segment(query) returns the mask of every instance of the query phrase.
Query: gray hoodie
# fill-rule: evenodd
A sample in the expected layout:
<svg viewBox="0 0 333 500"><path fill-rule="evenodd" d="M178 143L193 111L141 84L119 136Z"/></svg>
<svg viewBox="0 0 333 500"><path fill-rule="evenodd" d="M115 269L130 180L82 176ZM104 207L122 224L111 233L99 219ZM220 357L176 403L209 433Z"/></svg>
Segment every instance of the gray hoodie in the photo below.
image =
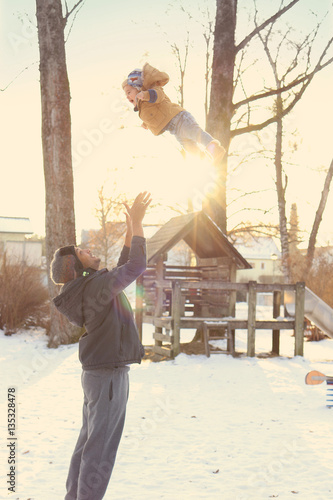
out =
<svg viewBox="0 0 333 500"><path fill-rule="evenodd" d="M140 276L146 268L146 245L144 237L133 236L131 248L123 247L117 266L110 271L104 269L97 271L90 269L86 270L85 276L81 276L67 283L63 286L59 295L53 299L56 308L69 319L71 323L80 327L84 325L86 330L79 340L79 356L83 369L87 370L120 366L133 363L140 363L144 353L144 349L140 342L131 306L123 290Z"/></svg>

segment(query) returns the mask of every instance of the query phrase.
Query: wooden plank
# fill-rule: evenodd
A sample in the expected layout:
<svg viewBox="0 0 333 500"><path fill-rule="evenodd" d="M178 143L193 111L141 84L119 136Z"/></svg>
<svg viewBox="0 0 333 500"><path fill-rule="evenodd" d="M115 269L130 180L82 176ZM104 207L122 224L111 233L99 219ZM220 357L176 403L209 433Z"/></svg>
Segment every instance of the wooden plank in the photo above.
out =
<svg viewBox="0 0 333 500"><path fill-rule="evenodd" d="M174 346L174 355L177 356L180 351L180 325L181 307L182 303L181 298L181 291L179 281L175 281L173 286L172 295L172 310L173 324Z"/></svg>
<svg viewBox="0 0 333 500"><path fill-rule="evenodd" d="M208 338L208 329L207 322L204 322L203 325L203 337L204 341L205 351L207 357L210 357L210 348Z"/></svg>
<svg viewBox="0 0 333 500"><path fill-rule="evenodd" d="M303 356L304 352L304 312L305 290L305 282L299 282L296 284L295 305L295 356Z"/></svg>
<svg viewBox="0 0 333 500"><path fill-rule="evenodd" d="M294 329L295 325L295 321L293 320L266 320L260 321L262 320L256 320L255 324L255 328L258 329L267 329L274 330L272 329L280 330L284 329L285 330Z"/></svg>
<svg viewBox="0 0 333 500"><path fill-rule="evenodd" d="M194 282L186 280L181 281L181 288L185 290L188 289L215 289L227 291L243 291L247 292L249 288L249 284L247 283L222 282L215 280L203 280L199 282ZM261 284L257 283L257 292L261 292L288 291L286 290L292 291L296 289L296 284ZM172 288L172 284L173 280L160 280L155 282L156 287Z"/></svg>
<svg viewBox="0 0 333 500"><path fill-rule="evenodd" d="M163 309L163 297L164 293L162 288L158 288L156 292L156 306L155 315L158 317L162 315ZM164 267L163 260L160 258L156 266L156 272L157 280L161 280L163 279Z"/></svg>
<svg viewBox="0 0 333 500"><path fill-rule="evenodd" d="M174 357L174 353L172 349L164 347L156 346L157 345L153 346L153 351L157 354L168 357L172 358Z"/></svg>
<svg viewBox="0 0 333 500"><path fill-rule="evenodd" d="M154 332L153 334L153 338L156 340L168 342L172 344L174 342L174 338L173 335L165 334L157 332Z"/></svg>
<svg viewBox="0 0 333 500"><path fill-rule="evenodd" d="M180 317L180 328L198 328L205 321L226 321L230 324L233 329L248 329L248 320L241 320L227 317L223 318L199 317L185 316ZM264 329L271 330L275 329L280 330L294 330L295 321L290 319L288 320L255 320L255 329Z"/></svg>
<svg viewBox="0 0 333 500"><path fill-rule="evenodd" d="M153 321L151 322L155 325L153 326L170 329L172 326L172 318L170 317L153 317Z"/></svg>
<svg viewBox="0 0 333 500"><path fill-rule="evenodd" d="M237 291L248 291L248 283L235 283L216 281L203 280L199 282L181 281L180 283L182 289L204 289L211 290L215 289L219 290L228 291L234 290Z"/></svg>
<svg viewBox="0 0 333 500"><path fill-rule="evenodd" d="M155 293L155 298L156 302L155 305L154 316L158 317L162 316L163 308L163 303L164 291L162 288L158 288ZM162 256L160 256L158 261L156 265L156 279L163 279L164 265ZM162 347L162 341L155 337L154 338L155 342L155 346ZM163 329L155 324L155 332L162 334Z"/></svg>
<svg viewBox="0 0 333 500"><path fill-rule="evenodd" d="M275 283L271 284L257 283L257 292L261 292L288 291L292 291L296 289L296 285L294 284L287 284Z"/></svg>
<svg viewBox="0 0 333 500"><path fill-rule="evenodd" d="M202 274L200 271L191 272L191 271L176 270L172 271L166 270L165 273L165 278L201 278Z"/></svg>
<svg viewBox="0 0 333 500"><path fill-rule="evenodd" d="M256 317L256 305L257 297L256 299L257 291L256 287L257 283L254 281L249 281L248 305L248 324L247 347L247 356L251 357L255 356L255 339Z"/></svg>
<svg viewBox="0 0 333 500"><path fill-rule="evenodd" d="M232 354L233 357L235 353L234 344L234 337L228 322L223 322L218 321L216 322L206 321L203 325L203 330L205 346L205 351L207 356L210 357L210 352L217 353ZM222 349L210 351L209 340L227 340L227 349ZM219 326L223 326L224 330L223 334L219 334L213 333L213 336L209 334L210 329L215 330L219 328Z"/></svg>
<svg viewBox="0 0 333 500"><path fill-rule="evenodd" d="M280 316L281 300L281 291L274 291L273 294L273 318L276 318ZM272 352L278 355L279 355L280 351L280 330L276 329L272 329Z"/></svg>
<svg viewBox="0 0 333 500"><path fill-rule="evenodd" d="M154 324L154 316L152 315L150 316L146 314L144 314L142 319L143 323L148 324Z"/></svg>
<svg viewBox="0 0 333 500"><path fill-rule="evenodd" d="M215 269L216 267L216 265L212 266L208 266L204 265L205 266L200 265L196 266L190 266L190 267L186 265L171 265L167 264L166 267L167 270L179 269L186 270L190 269L193 270L197 270L197 271L208 268Z"/></svg>
<svg viewBox="0 0 333 500"><path fill-rule="evenodd" d="M236 314L236 302L237 294L235 290L230 292L229 301L229 306L228 315L233 316L237 315ZM236 276L237 268L235 263L232 263L230 269L230 279L231 283L236 281Z"/></svg>

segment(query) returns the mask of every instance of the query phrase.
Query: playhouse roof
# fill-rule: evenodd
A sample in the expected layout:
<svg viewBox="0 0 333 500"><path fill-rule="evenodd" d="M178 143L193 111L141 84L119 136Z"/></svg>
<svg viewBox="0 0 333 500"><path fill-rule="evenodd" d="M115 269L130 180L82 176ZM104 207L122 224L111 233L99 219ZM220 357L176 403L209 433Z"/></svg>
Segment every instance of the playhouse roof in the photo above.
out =
<svg viewBox="0 0 333 500"><path fill-rule="evenodd" d="M147 242L148 258L148 264L156 263L159 257L166 253L180 241L184 240L199 258L210 258L227 257L233 259L239 269L248 269L252 267L242 256L208 215L201 211L178 216L171 219L154 234Z"/></svg>

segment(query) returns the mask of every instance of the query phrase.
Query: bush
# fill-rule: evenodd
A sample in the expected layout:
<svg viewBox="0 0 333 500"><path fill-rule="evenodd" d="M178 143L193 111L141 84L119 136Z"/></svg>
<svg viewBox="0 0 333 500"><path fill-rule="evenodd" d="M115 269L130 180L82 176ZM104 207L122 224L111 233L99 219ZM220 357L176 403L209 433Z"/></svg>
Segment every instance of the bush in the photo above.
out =
<svg viewBox="0 0 333 500"><path fill-rule="evenodd" d="M41 326L45 327L49 311L49 300L48 291L42 282L42 271L38 268L28 266L23 263L6 260L6 255L2 255L0 262L0 329L3 329L7 335L14 333L19 329L25 326Z"/></svg>
<svg viewBox="0 0 333 500"><path fill-rule="evenodd" d="M333 307L333 260L331 256L322 250L317 252L313 265L309 273L306 281L306 285L316 294L323 300L331 307Z"/></svg>

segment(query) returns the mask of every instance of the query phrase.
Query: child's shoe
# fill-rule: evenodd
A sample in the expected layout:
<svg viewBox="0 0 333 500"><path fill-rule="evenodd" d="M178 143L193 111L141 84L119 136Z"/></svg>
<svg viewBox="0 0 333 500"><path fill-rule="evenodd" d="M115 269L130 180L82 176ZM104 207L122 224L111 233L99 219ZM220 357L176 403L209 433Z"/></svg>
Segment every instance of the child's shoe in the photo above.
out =
<svg viewBox="0 0 333 500"><path fill-rule="evenodd" d="M218 140L214 139L207 145L206 150L211 158L213 159L214 164L218 164L222 159L224 156L226 151L225 150Z"/></svg>

